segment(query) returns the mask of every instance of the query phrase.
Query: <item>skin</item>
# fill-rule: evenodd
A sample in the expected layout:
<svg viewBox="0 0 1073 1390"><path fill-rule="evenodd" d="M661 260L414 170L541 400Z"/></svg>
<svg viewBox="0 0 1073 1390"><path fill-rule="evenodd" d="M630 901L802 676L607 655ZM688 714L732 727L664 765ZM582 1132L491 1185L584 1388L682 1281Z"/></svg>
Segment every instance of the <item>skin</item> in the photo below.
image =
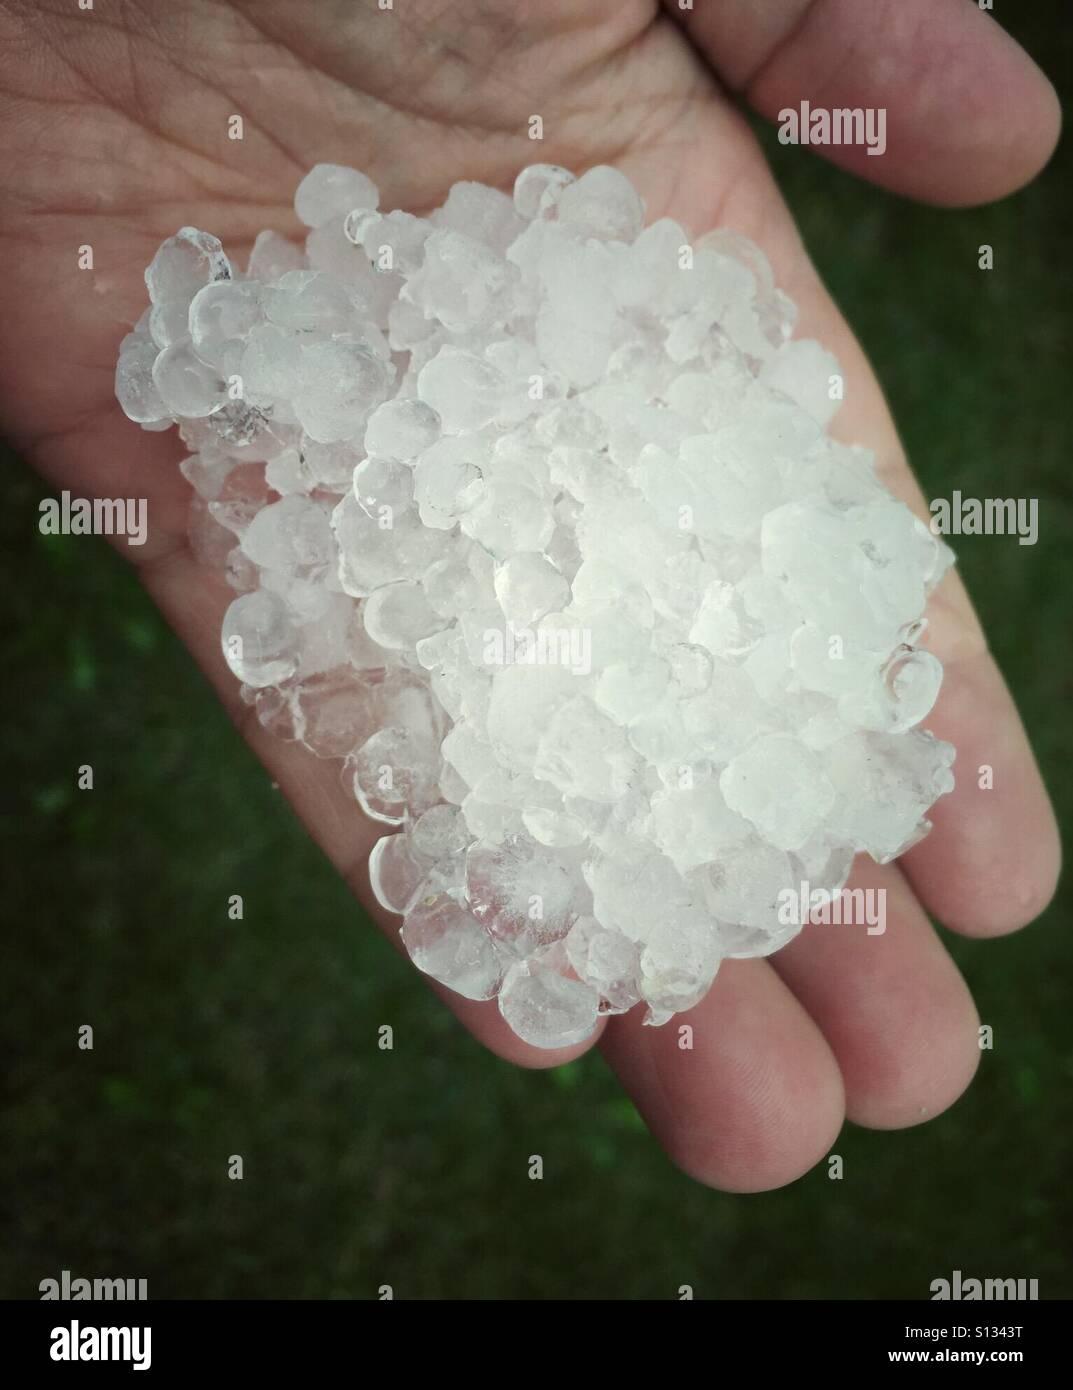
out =
<svg viewBox="0 0 1073 1390"><path fill-rule="evenodd" d="M738 105L742 99L772 119L787 104L887 106L887 154L829 150L836 162L908 196L964 207L1006 195L1034 177L1055 147L1060 116L1051 84L994 22L963 0L699 0L690 14L642 0L484 0L464 6L440 0L397 0L394 12L347 0L320 3L97 0L91 12L68 0L9 0L0 12L0 114L5 132L0 248L9 273L0 362L0 427L56 492L149 498L150 537L141 549L121 548L318 844L392 939L399 923L371 907L365 861L374 836L340 786L336 767L264 735L243 705L219 651L220 620L233 592L193 562L184 537L189 488L174 465L184 452L177 436L141 432L123 417L112 394L117 344L145 307L142 272L160 241L185 223L213 231L240 257L263 226L299 235L290 200L302 174L320 160L365 169L382 189L382 206L428 210L462 177L507 187L525 163L617 164L642 190L650 217L673 216L695 233L726 224L759 241L801 313L798 335L818 338L839 356L847 384L836 432L874 449L889 487L926 516L875 376L815 272ZM688 1015L695 1047L679 1050L676 1027L642 1028L638 1011L610 1021L597 1042L670 1158L700 1181L731 1191L761 1191L793 1181L827 1153L844 1121L898 1129L942 1112L965 1090L979 1059L976 1013L968 990L927 917L973 937L1001 935L1027 924L1051 899L1060 861L1053 815L1017 714L958 578L949 576L932 602L930 644L947 667L941 698L928 726L958 746L958 789L935 806L933 833L893 867L860 866L854 882L888 889L885 935L811 927L774 959L727 963L706 1000ZM473 1004L437 989L466 1026L495 1053L525 1067L555 1066L586 1049L542 1053L512 1038L493 1004ZM978 791L975 768L994 766L995 790ZM77 270L78 247L94 246L94 273ZM544 143L526 138L532 113L544 117ZM244 140L226 138L231 114L244 116Z"/></svg>

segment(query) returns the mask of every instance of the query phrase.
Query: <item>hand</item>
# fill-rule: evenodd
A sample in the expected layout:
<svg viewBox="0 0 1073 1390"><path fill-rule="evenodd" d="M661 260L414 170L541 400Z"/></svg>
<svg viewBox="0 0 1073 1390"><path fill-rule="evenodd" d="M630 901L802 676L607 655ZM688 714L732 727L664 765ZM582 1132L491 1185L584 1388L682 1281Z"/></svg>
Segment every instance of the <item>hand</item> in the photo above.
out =
<svg viewBox="0 0 1073 1390"><path fill-rule="evenodd" d="M0 372L0 427L55 488L83 495L148 497L149 543L124 551L317 841L393 939L400 921L371 909L365 860L376 833L339 786L338 767L263 734L220 657L219 623L232 591L193 561L184 539L189 490L175 465L183 451L177 436L138 432L112 397L117 344L145 307L142 271L161 240L186 223L217 233L230 253L244 255L261 227L300 234L290 205L297 180L318 160L349 164L372 174L388 207L428 210L462 177L508 186L525 163L616 164L640 187L651 217L671 215L696 234L723 223L758 240L802 314L798 330L835 351L847 379L837 432L874 449L891 490L924 511L878 386L858 345L816 276L749 128L723 89L740 92L767 117L797 104L887 107L887 153L836 149L840 162L905 194L968 205L1005 194L1035 174L1054 146L1059 116L1050 84L996 25L962 0L903 0L896 6L850 0L698 0L692 13L642 0L486 0L468 5L398 0L390 11L365 3L111 1L83 11L71 0L9 0L0 23L0 90L6 127L2 237L6 309ZM887 932L880 937L811 927L773 959L727 963L708 998L689 1014L695 1048L679 1051L676 1027L642 1028L639 1010L609 1022L599 1044L670 1157L699 1180L731 1190L763 1190L797 1178L828 1151L844 1118L879 1128L907 1126L946 1108L968 1084L979 1056L973 1001L925 914L969 936L1016 930L1044 908L1055 882L1059 851L1051 812L1018 718L958 579L948 576L929 609L932 645L947 667L941 700L928 726L958 746L958 789L935 806L933 834L892 867L860 867L855 881L887 889ZM493 1004L475 1004L438 990L470 1030L497 1054L526 1066L552 1066L585 1049L541 1053L513 1038ZM995 790L977 791L975 768L996 767ZM78 249L93 246L93 273L77 269ZM527 138L531 115L543 117L544 143ZM228 139L230 116L243 116L244 139Z"/></svg>

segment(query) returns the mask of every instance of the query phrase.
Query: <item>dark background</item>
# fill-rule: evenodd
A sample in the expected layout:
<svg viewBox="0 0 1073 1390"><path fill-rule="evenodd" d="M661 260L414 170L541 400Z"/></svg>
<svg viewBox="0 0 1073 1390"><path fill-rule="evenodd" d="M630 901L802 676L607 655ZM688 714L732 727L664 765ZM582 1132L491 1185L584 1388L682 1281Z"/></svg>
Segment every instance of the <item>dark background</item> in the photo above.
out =
<svg viewBox="0 0 1073 1390"><path fill-rule="evenodd" d="M6 1065L0 1172L5 1212L0 1296L35 1297L40 1279L60 1275L147 1277L150 1297L374 1297L385 1282L401 1297L668 1299L686 1282L702 1297L927 1297L931 1280L951 1273L1038 1278L1042 1298L1073 1297L1070 1143L1073 1085L1068 882L1045 918L1019 936L990 943L950 942L996 1038L971 1091L952 1111L922 1128L888 1135L847 1128L838 1142L847 1176L834 1183L822 1165L785 1191L745 1198L706 1191L670 1167L597 1055L552 1073L521 1073L481 1051L364 919L229 725L201 677L105 541L38 534L39 481L17 461L5 460L0 505L0 600L11 631L2 644L7 692L2 737L5 929L0 1043ZM990 208L954 213L923 209L866 187L766 134L765 141L817 264L872 357L927 495L1037 496L1041 533L1034 549L1007 538L955 538L959 561L1029 728L1064 825L1071 822L1069 710L1073 684L1069 571L1073 532L1070 342L1073 191L1066 148L1031 189ZM1073 31L1064 0L1000 6L998 15L1069 95ZM88 761L97 771L94 792L76 790L75 768ZM227 920L227 897L244 894L245 921ZM76 1028L94 1024L95 1050L78 1051ZM995 270L977 269L977 246L995 246ZM226 1179L231 1153L245 1155L244 1181ZM529 1154L544 1155L545 1181L527 1179ZM377 1027L394 1025L395 1051L377 1049Z"/></svg>

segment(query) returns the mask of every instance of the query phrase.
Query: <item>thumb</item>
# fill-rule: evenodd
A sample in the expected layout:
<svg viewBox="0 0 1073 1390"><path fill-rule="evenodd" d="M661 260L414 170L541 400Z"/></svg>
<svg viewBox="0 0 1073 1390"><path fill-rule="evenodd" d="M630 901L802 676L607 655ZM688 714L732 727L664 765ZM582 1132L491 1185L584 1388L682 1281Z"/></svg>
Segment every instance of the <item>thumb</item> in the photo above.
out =
<svg viewBox="0 0 1073 1390"><path fill-rule="evenodd" d="M1055 148L1062 120L1055 89L1023 49L971 0L692 0L693 8L682 9L682 0L663 0L703 56L728 87L741 93L756 110L773 121L807 101L812 111L861 108L885 112L885 150L874 157L863 144L815 144L816 152L847 170L902 194L942 205L965 206L993 200L1021 187L1039 172Z"/></svg>

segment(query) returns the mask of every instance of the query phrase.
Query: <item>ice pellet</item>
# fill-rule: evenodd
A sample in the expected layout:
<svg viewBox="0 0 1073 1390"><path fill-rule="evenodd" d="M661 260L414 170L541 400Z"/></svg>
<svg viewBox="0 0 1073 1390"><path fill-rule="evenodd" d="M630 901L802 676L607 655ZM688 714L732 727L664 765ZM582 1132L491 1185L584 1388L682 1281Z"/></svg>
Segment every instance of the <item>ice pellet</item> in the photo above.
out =
<svg viewBox="0 0 1073 1390"><path fill-rule="evenodd" d="M929 807L952 787L953 748L920 728L938 696L943 668L921 642L926 601L952 561L948 548L877 480L871 455L826 433L843 394L838 362L817 342L791 337L795 314L760 248L729 228L696 237L667 217L645 228L643 201L620 171L531 165L506 192L465 181L428 217L380 211L377 187L360 171L321 163L298 186L295 211L310 231L302 247L269 230L257 237L245 276L213 235L187 226L162 244L145 275L151 304L120 347L115 392L127 416L151 431L176 423L190 452L181 469L194 488L190 532L196 553L238 592L223 618L221 650L263 726L342 766L355 811L390 829L370 855L370 885L418 968L469 999L494 999L516 1035L537 1048L583 1043L602 1017L640 1006L656 1025L700 1002L724 960L771 955L802 929L784 901L801 887L839 892L858 852L886 863L927 833Z"/></svg>

